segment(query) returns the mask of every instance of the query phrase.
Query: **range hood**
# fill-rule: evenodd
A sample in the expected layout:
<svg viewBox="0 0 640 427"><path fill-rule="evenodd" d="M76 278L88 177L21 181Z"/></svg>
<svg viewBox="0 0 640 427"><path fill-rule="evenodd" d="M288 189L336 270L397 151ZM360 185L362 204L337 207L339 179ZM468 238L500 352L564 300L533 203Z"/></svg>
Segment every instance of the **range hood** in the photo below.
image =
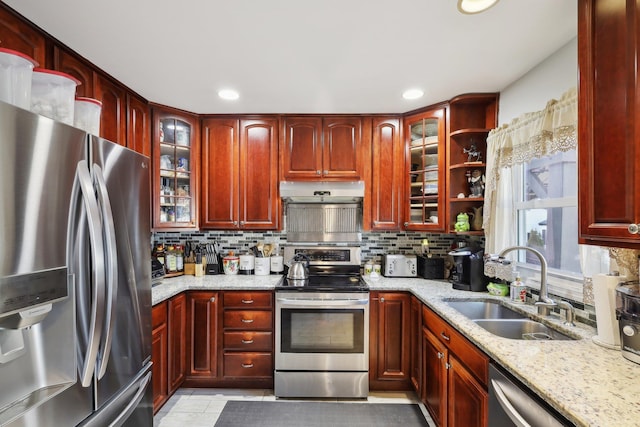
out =
<svg viewBox="0 0 640 427"><path fill-rule="evenodd" d="M362 219L362 203L364 196L364 182L360 181L352 182L280 182L280 193L285 205L285 227L288 242L310 243L311 242L353 243L361 241Z"/></svg>
<svg viewBox="0 0 640 427"><path fill-rule="evenodd" d="M285 203L360 203L364 197L365 186L363 181L339 182L300 182L282 181L280 184L280 195Z"/></svg>

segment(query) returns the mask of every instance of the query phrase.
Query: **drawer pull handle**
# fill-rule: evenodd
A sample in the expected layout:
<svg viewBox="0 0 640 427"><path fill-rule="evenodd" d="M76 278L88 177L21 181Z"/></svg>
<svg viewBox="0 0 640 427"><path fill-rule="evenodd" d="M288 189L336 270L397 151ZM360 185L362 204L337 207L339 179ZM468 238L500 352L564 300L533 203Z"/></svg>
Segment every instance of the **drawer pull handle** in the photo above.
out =
<svg viewBox="0 0 640 427"><path fill-rule="evenodd" d="M441 332L440 336L445 340L448 341L450 341L450 337L447 336L447 334L446 336L444 332Z"/></svg>
<svg viewBox="0 0 640 427"><path fill-rule="evenodd" d="M254 319L241 319L243 323L253 323Z"/></svg>
<svg viewBox="0 0 640 427"><path fill-rule="evenodd" d="M251 344L255 341L252 339L248 340L242 339L241 343L242 342L244 344Z"/></svg>
<svg viewBox="0 0 640 427"><path fill-rule="evenodd" d="M242 367L245 368L253 368L254 364L253 363L245 364L243 362Z"/></svg>
<svg viewBox="0 0 640 427"><path fill-rule="evenodd" d="M247 304L252 304L255 302L251 299L252 300L246 300L242 299L242 303Z"/></svg>

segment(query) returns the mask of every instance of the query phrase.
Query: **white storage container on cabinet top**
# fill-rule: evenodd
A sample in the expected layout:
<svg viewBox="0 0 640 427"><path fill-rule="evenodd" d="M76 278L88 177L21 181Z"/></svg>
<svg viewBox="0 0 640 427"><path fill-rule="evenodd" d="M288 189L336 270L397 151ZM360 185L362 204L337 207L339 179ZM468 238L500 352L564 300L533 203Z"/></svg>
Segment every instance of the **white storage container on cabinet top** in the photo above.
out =
<svg viewBox="0 0 640 427"><path fill-rule="evenodd" d="M81 83L73 77L65 73L45 69L37 68L33 70L31 96L31 111L70 125L74 125L74 104L76 87Z"/></svg>
<svg viewBox="0 0 640 427"><path fill-rule="evenodd" d="M0 100L24 109L29 109L31 100L32 75L34 67L38 66L37 62L28 56L20 52L4 48L0 48Z"/></svg>
<svg viewBox="0 0 640 427"><path fill-rule="evenodd" d="M100 121L102 104L103 103L96 99L84 97L75 97L74 126L94 135L99 135L100 129Z"/></svg>

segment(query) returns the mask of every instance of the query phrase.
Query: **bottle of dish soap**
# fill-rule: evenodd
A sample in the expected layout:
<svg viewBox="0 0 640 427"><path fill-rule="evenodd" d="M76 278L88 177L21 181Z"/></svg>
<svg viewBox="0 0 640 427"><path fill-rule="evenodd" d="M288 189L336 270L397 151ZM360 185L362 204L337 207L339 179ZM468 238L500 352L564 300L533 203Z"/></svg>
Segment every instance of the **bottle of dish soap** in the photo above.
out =
<svg viewBox="0 0 640 427"><path fill-rule="evenodd" d="M512 302L519 303L524 303L526 300L526 287L522 281L519 272L515 271L515 280L511 283L510 288L510 298Z"/></svg>

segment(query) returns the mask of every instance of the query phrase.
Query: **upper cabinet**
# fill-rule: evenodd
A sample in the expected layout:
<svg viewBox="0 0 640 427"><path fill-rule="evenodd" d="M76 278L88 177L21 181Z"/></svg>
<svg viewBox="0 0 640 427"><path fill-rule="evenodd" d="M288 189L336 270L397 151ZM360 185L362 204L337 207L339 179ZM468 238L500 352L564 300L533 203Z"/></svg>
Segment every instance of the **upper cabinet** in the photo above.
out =
<svg viewBox="0 0 640 427"><path fill-rule="evenodd" d="M406 193L405 201L406 205L404 227L408 230L443 231L446 215L445 195L446 165L445 159L446 145L445 122L446 110L444 106L408 116L404 118L406 161L405 183Z"/></svg>
<svg viewBox="0 0 640 427"><path fill-rule="evenodd" d="M168 109L153 109L153 172L152 176L153 184L153 225L155 229L170 229L193 228L197 227L197 198L199 177L198 173L199 159L199 129L197 116Z"/></svg>
<svg viewBox="0 0 640 427"><path fill-rule="evenodd" d="M201 216L200 227L205 228L231 230L243 229L268 230L277 229L279 225L278 172L278 118L258 117L245 119L215 118L204 119L202 125L202 181Z"/></svg>
<svg viewBox="0 0 640 427"><path fill-rule="evenodd" d="M578 17L579 111L578 149L579 171L579 243L634 248L640 248L640 236L637 232L640 219L640 88L637 70L639 65L640 10L637 2L618 0L580 0Z"/></svg>
<svg viewBox="0 0 640 427"><path fill-rule="evenodd" d="M483 234L481 227L482 208L484 201L484 182L487 150L486 139L490 130L494 129L497 125L498 94L494 93L461 95L451 100L449 104L449 127L448 131L449 141L447 148L447 169L449 174L447 178L448 232L453 233L459 232L454 229L457 215L461 213L469 213L471 228L464 234Z"/></svg>
<svg viewBox="0 0 640 427"><path fill-rule="evenodd" d="M145 100L132 94L128 94L127 99L127 147L137 152L149 157L151 156L151 127L150 123L151 117L149 105Z"/></svg>
<svg viewBox="0 0 640 427"><path fill-rule="evenodd" d="M371 230L381 230L396 231L401 229L403 220L402 216L403 200L405 150L401 130L402 130L400 117L373 117L372 126L371 185L368 186L370 196Z"/></svg>
<svg viewBox="0 0 640 427"><path fill-rule="evenodd" d="M285 117L283 121L282 158L281 180L361 180L363 176L363 158L367 151L362 146L362 118L350 116L308 116L304 117Z"/></svg>
<svg viewBox="0 0 640 427"><path fill-rule="evenodd" d="M46 39L43 33L24 20L7 6L0 2L0 47L15 50L23 53L29 56L39 63L40 67L48 67L46 49Z"/></svg>

